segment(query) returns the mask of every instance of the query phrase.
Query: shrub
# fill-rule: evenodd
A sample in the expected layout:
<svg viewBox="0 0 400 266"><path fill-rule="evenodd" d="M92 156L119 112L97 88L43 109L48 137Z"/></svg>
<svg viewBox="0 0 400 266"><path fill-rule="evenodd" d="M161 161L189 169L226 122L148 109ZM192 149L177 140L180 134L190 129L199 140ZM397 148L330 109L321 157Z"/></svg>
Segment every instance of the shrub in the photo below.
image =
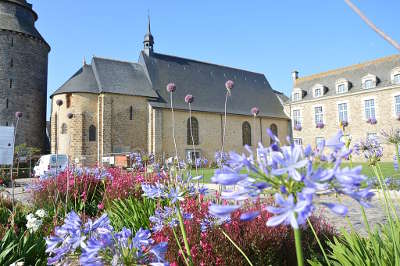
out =
<svg viewBox="0 0 400 266"><path fill-rule="evenodd" d="M239 218L243 211L237 211L233 213L231 222L219 227L214 227L202 233L201 223L208 213L208 208L209 202L192 199L187 199L184 205L185 211L193 214L193 219L185 222L193 259L195 265L247 265L247 262L234 246L226 239L221 230L224 230L244 252L249 258L253 265L296 265L296 254L294 244L294 238L292 228L288 226L266 227L266 221L272 215L266 211L262 211L261 215L252 221L242 222ZM164 241L168 238L168 250L166 259L174 265L185 265L183 260L179 253L179 249L170 228L166 227L157 235L156 239L160 241ZM306 258L321 257L320 251L314 236L309 227L302 227L303 244ZM329 225L320 217L312 217L311 221L320 239L332 239L336 233L333 228ZM259 209L263 209L265 202L257 202L246 210Z"/></svg>

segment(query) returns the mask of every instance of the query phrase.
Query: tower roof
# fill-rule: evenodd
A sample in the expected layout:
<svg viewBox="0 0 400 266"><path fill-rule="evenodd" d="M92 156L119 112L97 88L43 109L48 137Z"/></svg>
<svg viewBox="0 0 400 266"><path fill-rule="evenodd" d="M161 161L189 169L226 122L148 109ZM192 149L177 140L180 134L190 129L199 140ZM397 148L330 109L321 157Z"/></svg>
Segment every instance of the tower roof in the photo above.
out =
<svg viewBox="0 0 400 266"><path fill-rule="evenodd" d="M145 34L143 43L149 43L149 47L150 46L152 47L154 43L154 38L151 32L151 29L150 16L148 16L148 24L147 33Z"/></svg>

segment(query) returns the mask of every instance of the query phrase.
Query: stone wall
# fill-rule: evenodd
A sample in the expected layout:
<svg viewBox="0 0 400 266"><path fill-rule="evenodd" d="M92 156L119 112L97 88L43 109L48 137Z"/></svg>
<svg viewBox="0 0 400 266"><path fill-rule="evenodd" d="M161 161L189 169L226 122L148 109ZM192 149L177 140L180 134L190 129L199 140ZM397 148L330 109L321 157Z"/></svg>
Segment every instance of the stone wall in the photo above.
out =
<svg viewBox="0 0 400 266"><path fill-rule="evenodd" d="M400 86L393 86L385 88L367 90L359 92L320 98L314 100L294 102L290 105L284 106L287 110L292 112L297 109L301 111L302 131L293 131L293 137L302 139L303 144L310 144L315 147L317 136L326 139L336 134L339 129L338 107L338 103L346 102L348 107L348 118L349 125L345 129L345 134L351 136L354 143L362 139L366 139L368 133L376 133L379 137L381 130L400 129L400 121L396 120L394 96L400 95ZM375 99L375 111L377 120L377 124L373 125L367 123L365 118L364 103L365 99ZM314 114L314 107L322 105L324 116L324 128L320 129L316 128ZM383 160L390 161L393 159L394 149L393 145L386 145L380 136L380 140L384 143L384 156ZM356 160L363 160L363 158L355 157Z"/></svg>
<svg viewBox="0 0 400 266"><path fill-rule="evenodd" d="M270 139L266 132L267 127L270 127L272 123L276 124L278 128L278 135L281 141L285 143L285 139L289 134L289 125L288 120L282 119L258 117L254 120L252 116L228 115L227 118L224 150L228 152L233 150L239 152L244 151L242 140L242 123L247 121L251 124L252 142L253 149L257 139L257 143L261 140L264 145L270 145ZM209 160L214 160L215 151L220 151L222 144L222 133L224 118L223 114L200 112L193 112L192 115L199 121L199 145L195 146L196 150L200 150L202 155ZM175 132L179 158L185 158L185 150L192 150L192 145L187 145L187 121L189 117L189 112L176 110L175 113ZM167 109L161 109L162 113L162 155L166 157L173 156L175 152L172 135L172 117L171 110Z"/></svg>

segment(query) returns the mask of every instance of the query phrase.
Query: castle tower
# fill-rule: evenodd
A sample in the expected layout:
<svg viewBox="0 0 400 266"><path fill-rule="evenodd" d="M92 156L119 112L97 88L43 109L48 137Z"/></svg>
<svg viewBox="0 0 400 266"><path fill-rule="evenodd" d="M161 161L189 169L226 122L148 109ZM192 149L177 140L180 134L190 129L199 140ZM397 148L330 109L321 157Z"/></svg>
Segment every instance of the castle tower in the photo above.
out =
<svg viewBox="0 0 400 266"><path fill-rule="evenodd" d="M15 112L19 111L23 112L23 117L18 127L18 131L16 144L26 143L29 146L37 147L44 150L46 141L46 114L47 84L48 54L51 48L36 29L34 24L38 17L36 13L32 10L32 5L23 0L0 0L0 126L13 125L15 118Z"/></svg>

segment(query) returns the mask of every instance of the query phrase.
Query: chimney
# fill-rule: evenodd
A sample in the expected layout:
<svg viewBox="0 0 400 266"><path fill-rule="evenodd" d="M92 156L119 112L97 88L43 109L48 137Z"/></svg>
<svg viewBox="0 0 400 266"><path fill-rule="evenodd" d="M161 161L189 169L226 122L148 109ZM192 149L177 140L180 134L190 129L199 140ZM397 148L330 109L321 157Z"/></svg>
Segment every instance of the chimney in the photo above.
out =
<svg viewBox="0 0 400 266"><path fill-rule="evenodd" d="M292 78L294 84L295 82L298 78L298 73L300 73L296 70L292 71Z"/></svg>

